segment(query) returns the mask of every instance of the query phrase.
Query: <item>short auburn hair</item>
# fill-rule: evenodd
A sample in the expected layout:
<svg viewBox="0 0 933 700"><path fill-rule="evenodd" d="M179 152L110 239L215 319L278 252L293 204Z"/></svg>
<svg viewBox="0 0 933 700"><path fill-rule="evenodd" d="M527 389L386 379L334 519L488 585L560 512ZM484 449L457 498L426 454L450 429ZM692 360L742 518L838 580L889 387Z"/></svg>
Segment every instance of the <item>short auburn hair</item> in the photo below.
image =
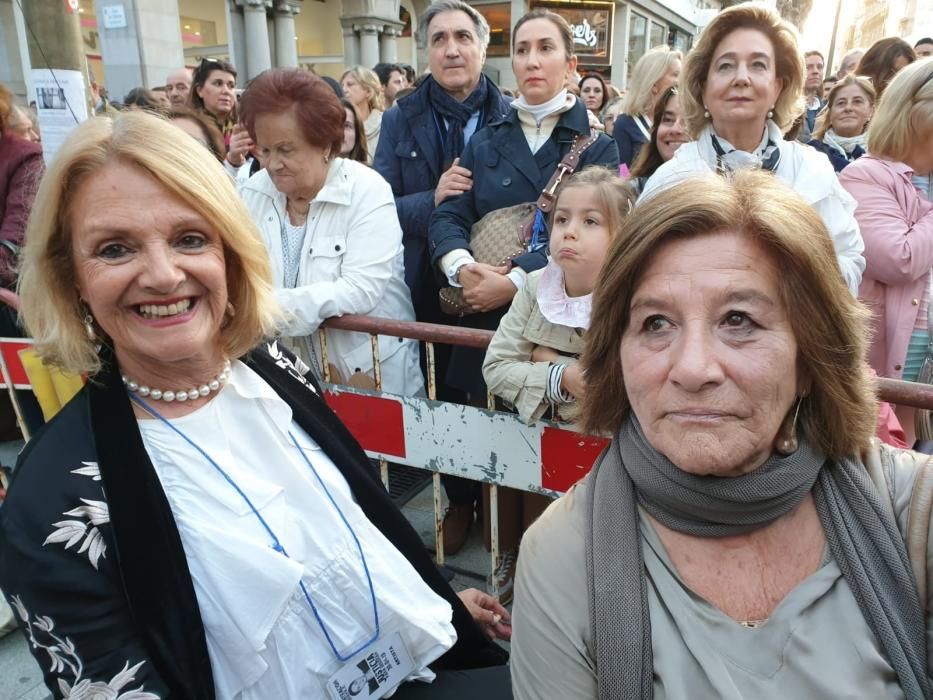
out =
<svg viewBox="0 0 933 700"><path fill-rule="evenodd" d="M798 33L792 25L780 17L775 10L763 5L747 2L723 10L703 29L696 44L685 58L679 82L683 89L680 94L686 121L691 136L696 140L706 124L704 101L704 93L710 68L717 47L732 32L743 29L757 30L767 36L774 48L776 78L783 80L783 88L773 109L773 120L785 133L804 110L803 91L805 63L799 47Z"/></svg>
<svg viewBox="0 0 933 700"><path fill-rule="evenodd" d="M295 68L278 68L264 71L252 81L242 96L240 106L241 119L251 138L256 140L255 127L256 120L260 115L279 114L292 110L307 143L330 152L334 156L339 155L343 139L344 108L331 86L321 78L306 71Z"/></svg>
<svg viewBox="0 0 933 700"><path fill-rule="evenodd" d="M799 422L802 432L821 453L834 458L858 454L867 448L875 430L878 411L873 382L866 362L869 311L852 296L839 270L832 240L820 215L799 195L765 171L745 170L725 176L710 174L690 178L647 198L624 222L607 255L594 290L592 314L582 361L588 388L582 406L581 418L585 432L614 434L628 417L630 408L619 350L631 316L631 303L650 264L670 242L734 231L763 249L781 271L780 296L798 348L798 365L810 382L810 390L799 406Z"/></svg>

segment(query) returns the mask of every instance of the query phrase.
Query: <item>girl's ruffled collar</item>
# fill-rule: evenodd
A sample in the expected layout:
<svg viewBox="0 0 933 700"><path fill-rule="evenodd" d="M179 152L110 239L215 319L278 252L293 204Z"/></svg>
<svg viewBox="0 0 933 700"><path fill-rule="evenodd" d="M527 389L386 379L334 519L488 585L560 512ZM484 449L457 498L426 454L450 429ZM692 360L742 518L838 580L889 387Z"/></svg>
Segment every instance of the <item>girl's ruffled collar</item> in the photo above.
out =
<svg viewBox="0 0 933 700"><path fill-rule="evenodd" d="M536 296L539 308L544 316L549 322L559 325L577 328L587 329L589 325L592 305L592 293L578 297L571 297L567 295L564 280L563 270L550 258L539 279Z"/></svg>

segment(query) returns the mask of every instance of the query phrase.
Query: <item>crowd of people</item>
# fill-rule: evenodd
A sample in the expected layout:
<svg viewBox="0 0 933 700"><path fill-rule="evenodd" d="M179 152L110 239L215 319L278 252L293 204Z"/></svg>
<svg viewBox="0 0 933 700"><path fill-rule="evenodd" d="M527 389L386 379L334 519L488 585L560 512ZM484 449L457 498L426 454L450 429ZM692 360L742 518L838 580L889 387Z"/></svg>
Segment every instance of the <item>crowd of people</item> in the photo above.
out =
<svg viewBox="0 0 933 700"><path fill-rule="evenodd" d="M931 697L927 577L928 527L908 504L933 498L918 448L933 437L929 412L877 403L873 375L933 384L933 40L886 39L844 56L835 74L771 8L746 2L718 13L686 54L661 46L639 58L621 92L603 74L579 72L571 28L560 15L538 8L517 19L511 35L513 87L499 87L483 71L491 30L481 14L461 0L435 0L419 19L418 40L428 62L423 76L402 64L348 67L338 81L298 69L269 69L238 91L236 67L215 58L172 72L158 90L137 88L116 105L95 85L95 116L78 127L44 172L39 131L8 91L0 88L0 283L22 297L21 319L8 315L6 335L29 334L45 362L89 378L86 387L25 447L0 514L0 584L55 697L217 698L395 697L400 698ZM472 588L455 594L383 487L364 452L322 399L322 381L424 397L426 362L415 340L380 336L376 371L369 335L325 326L346 313L494 330L489 349L437 347L437 398L485 409L489 394L524 422L552 419L613 440L591 473L560 499L501 487L497 495L501 561L490 577L500 598ZM478 525L489 543L491 498L480 483L445 475L444 549L456 554ZM497 641L511 639L511 660Z"/></svg>

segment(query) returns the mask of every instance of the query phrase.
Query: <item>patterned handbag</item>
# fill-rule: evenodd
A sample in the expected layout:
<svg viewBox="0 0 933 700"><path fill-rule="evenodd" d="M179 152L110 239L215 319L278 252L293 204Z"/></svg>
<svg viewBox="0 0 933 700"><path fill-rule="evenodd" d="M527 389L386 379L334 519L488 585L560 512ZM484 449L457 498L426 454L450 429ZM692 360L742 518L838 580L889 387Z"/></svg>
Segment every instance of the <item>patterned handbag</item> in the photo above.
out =
<svg viewBox="0 0 933 700"><path fill-rule="evenodd" d="M475 261L496 266L509 265L513 259L533 249L534 225L538 210L544 217L550 213L554 204L556 190L564 177L574 172L584 151L597 140L598 135L580 134L573 141L571 148L558 165L538 199L535 203L524 203L492 211L488 213L472 226L469 240L470 250ZM462 316L477 313L465 300L462 287L446 287L439 292L441 310L449 315Z"/></svg>

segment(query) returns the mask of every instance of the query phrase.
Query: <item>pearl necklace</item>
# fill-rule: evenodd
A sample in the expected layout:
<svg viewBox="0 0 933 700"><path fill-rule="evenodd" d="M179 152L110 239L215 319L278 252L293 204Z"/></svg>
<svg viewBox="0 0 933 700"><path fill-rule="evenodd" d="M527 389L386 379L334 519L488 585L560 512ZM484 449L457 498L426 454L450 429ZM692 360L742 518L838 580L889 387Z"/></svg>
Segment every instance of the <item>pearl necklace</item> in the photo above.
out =
<svg viewBox="0 0 933 700"><path fill-rule="evenodd" d="M230 360L225 360L222 371L212 380L196 388L176 391L154 389L144 385L140 385L123 374L121 379L128 391L138 394L143 397L170 402L176 401L181 402L207 396L211 393L219 390L228 380L231 370Z"/></svg>

